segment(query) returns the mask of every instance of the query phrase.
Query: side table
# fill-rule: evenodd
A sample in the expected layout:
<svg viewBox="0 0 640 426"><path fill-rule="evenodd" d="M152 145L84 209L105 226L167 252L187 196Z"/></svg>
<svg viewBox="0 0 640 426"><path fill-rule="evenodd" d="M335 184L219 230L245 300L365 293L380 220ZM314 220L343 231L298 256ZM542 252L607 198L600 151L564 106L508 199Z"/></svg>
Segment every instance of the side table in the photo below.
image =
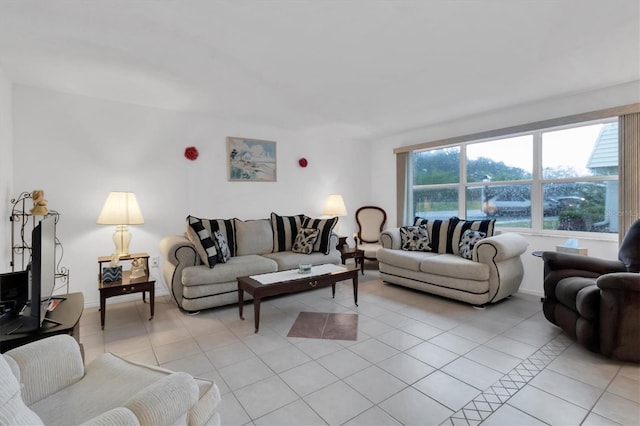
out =
<svg viewBox="0 0 640 426"><path fill-rule="evenodd" d="M364 251L356 248L345 248L339 247L338 250L340 251L342 264L346 264L345 263L347 259L354 259L356 266L360 266L361 273L364 275Z"/></svg>
<svg viewBox="0 0 640 426"><path fill-rule="evenodd" d="M110 297L142 292L142 298L144 303L146 303L145 294L149 292L150 317L149 320L152 320L154 315L155 289L155 280L150 280L148 263L149 255L146 253L138 253L119 257L121 261L130 261L136 259L142 259L145 263L145 274L137 278L131 278L131 270L123 270L121 280L110 282L104 282L102 278L102 264L110 262L111 256L103 256L98 258L99 272L98 283L100 294L100 305L101 327L104 330L106 310L106 299Z"/></svg>

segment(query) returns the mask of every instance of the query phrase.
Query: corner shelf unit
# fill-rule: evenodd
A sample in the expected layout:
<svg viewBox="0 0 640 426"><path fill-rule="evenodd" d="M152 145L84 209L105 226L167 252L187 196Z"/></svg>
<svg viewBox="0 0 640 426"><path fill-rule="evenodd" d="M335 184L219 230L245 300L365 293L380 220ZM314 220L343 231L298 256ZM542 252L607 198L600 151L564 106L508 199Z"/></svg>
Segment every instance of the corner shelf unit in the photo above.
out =
<svg viewBox="0 0 640 426"><path fill-rule="evenodd" d="M37 222L36 217L53 217L56 230L60 215L57 211L49 210L46 216L38 215L34 216L26 209L28 200L32 200L32 194L28 192L22 192L17 198L11 199L12 209L10 218L11 226L11 260L10 265L12 271L24 271L31 260L31 233ZM54 291L65 287L66 293L69 293L69 269L61 265L63 254L63 247L56 234L55 240L56 244L56 250L55 273L56 283Z"/></svg>

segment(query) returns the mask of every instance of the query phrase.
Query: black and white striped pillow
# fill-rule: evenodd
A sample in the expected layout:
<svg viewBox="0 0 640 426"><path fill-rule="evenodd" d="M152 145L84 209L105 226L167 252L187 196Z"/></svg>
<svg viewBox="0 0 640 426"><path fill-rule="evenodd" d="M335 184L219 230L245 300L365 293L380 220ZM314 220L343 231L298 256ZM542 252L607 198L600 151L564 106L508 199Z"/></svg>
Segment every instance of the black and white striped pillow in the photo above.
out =
<svg viewBox="0 0 640 426"><path fill-rule="evenodd" d="M303 227L302 224L306 215L302 214L291 216L280 216L272 212L271 215L271 222L273 233L273 252L291 251L294 242L299 230Z"/></svg>
<svg viewBox="0 0 640 426"><path fill-rule="evenodd" d="M213 268L217 262L217 249L210 232L204 225L202 219L188 215L187 218L187 235L189 239L194 245L199 256L204 264L211 268Z"/></svg>
<svg viewBox="0 0 640 426"><path fill-rule="evenodd" d="M426 225L430 242L431 249L433 252L454 254L455 253L459 253L458 243L459 245L459 237L454 246L453 240L453 233L457 224L459 223L460 219L455 217L445 220L429 220L416 217L414 220L414 226Z"/></svg>
<svg viewBox="0 0 640 426"><path fill-rule="evenodd" d="M303 224L303 228L311 228L319 230L319 234L313 249L313 251L329 254L331 248L330 245L331 233L338 220L338 217L327 219L314 219L305 216Z"/></svg>
<svg viewBox="0 0 640 426"><path fill-rule="evenodd" d="M453 227L451 235L452 242L454 249L454 254L461 254L460 249L460 242L462 241L462 237L467 230L478 231L484 234L484 237L490 237L494 235L495 223L495 219L491 219L489 220L479 220L473 221L465 220L461 220Z"/></svg>

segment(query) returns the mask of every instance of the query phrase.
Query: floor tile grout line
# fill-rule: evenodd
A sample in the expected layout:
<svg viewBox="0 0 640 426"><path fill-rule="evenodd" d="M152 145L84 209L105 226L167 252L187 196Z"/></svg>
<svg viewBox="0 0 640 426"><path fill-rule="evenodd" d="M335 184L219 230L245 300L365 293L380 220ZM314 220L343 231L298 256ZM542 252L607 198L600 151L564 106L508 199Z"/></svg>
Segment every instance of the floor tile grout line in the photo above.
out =
<svg viewBox="0 0 640 426"><path fill-rule="evenodd" d="M563 334L560 334L546 344L541 347L534 353L507 373L500 379L482 392L463 407L441 423L441 425L455 425L457 421L465 420L469 424L465 410L475 411L482 419L480 422L484 420L504 405L541 372L566 349L570 346L556 341ZM526 381L512 393L507 390L509 396L503 400L498 397L500 402L499 406L495 408L490 404L491 411L487 416L482 417L476 407L471 409L470 405L474 405L477 400L485 395L497 395L488 389L504 388L503 383L504 378L510 378L506 381L512 381L509 376L514 373L518 376L523 377L518 370L523 368L528 371L527 362L537 370L534 374L530 375ZM535 361L538 354L546 358L549 358L542 368L537 368ZM550 358L545 352L554 352L553 358ZM554 350L561 348L561 350Z"/></svg>

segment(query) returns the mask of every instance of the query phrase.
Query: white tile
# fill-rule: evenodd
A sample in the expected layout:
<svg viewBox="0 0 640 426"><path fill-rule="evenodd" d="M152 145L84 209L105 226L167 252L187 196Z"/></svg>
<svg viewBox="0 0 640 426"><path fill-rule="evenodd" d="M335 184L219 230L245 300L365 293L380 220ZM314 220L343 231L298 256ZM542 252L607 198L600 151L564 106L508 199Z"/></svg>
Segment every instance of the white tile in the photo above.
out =
<svg viewBox="0 0 640 426"><path fill-rule="evenodd" d="M616 377L606 390L611 393L638 403L640 403L640 381L618 374Z"/></svg>
<svg viewBox="0 0 640 426"><path fill-rule="evenodd" d="M161 364L161 367L174 371L182 371L197 377L213 369L215 369L205 354L201 353L193 355L187 357Z"/></svg>
<svg viewBox="0 0 640 426"><path fill-rule="evenodd" d="M419 338L400 330L395 329L381 335L376 336L376 339L398 350L403 351L418 344L423 342L423 340Z"/></svg>
<svg viewBox="0 0 640 426"><path fill-rule="evenodd" d="M635 402L607 392L605 393L595 406L593 412L607 418L624 425L636 425L640 424L640 405Z"/></svg>
<svg viewBox="0 0 640 426"><path fill-rule="evenodd" d="M481 328L476 326L477 321L474 321L473 324L462 324L448 331L451 333L463 337L468 340L481 344L484 343L499 334L498 331L492 331Z"/></svg>
<svg viewBox="0 0 640 426"><path fill-rule="evenodd" d="M373 404L353 389L342 382L336 382L328 386L304 397L304 399L310 407L322 417L328 424L341 424L349 420L370 408Z"/></svg>
<svg viewBox="0 0 640 426"><path fill-rule="evenodd" d="M525 386L512 397L507 403L524 412L549 424L556 425L578 425L586 418L588 411L557 397L531 386Z"/></svg>
<svg viewBox="0 0 640 426"><path fill-rule="evenodd" d="M371 366L344 379L345 382L361 394L374 403L378 403L405 388L407 384L380 368L375 366Z"/></svg>
<svg viewBox="0 0 640 426"><path fill-rule="evenodd" d="M379 404L378 406L402 424L409 425L439 425L454 412L445 407L412 387L408 387Z"/></svg>
<svg viewBox="0 0 640 426"><path fill-rule="evenodd" d="M480 390L484 390L499 380L504 374L465 358L459 358L442 368L442 371Z"/></svg>
<svg viewBox="0 0 640 426"><path fill-rule="evenodd" d="M619 363L605 358L599 355L594 354L579 346L574 345L566 350L546 367L549 369L599 388L605 389L613 379L619 370Z"/></svg>
<svg viewBox="0 0 640 426"><path fill-rule="evenodd" d="M463 407L481 393L479 390L458 380L455 378L439 371L437 371L413 384L413 387L417 389L431 398L439 402L455 412Z"/></svg>
<svg viewBox="0 0 640 426"><path fill-rule="evenodd" d="M244 361L248 359L255 358L256 356L243 342L239 341L238 342L231 344L209 351L205 353L215 368L220 369L238 362Z"/></svg>
<svg viewBox="0 0 640 426"><path fill-rule="evenodd" d="M221 400L218 406L218 411L222 420L222 424L232 426L239 426L244 425L251 421L249 416L233 394L234 393L229 393L222 395Z"/></svg>
<svg viewBox="0 0 640 426"><path fill-rule="evenodd" d="M381 409L376 406L374 406L347 422L344 426L370 426L375 425L380 426L384 425L391 426L401 426L401 424Z"/></svg>
<svg viewBox="0 0 640 426"><path fill-rule="evenodd" d="M254 420L255 426L270 426L274 425L283 426L297 426L301 425L310 426L322 426L327 425L303 400L299 399L264 416Z"/></svg>
<svg viewBox="0 0 640 426"><path fill-rule="evenodd" d="M443 333L429 340L430 343L437 345L441 347L457 354L462 355L479 346L479 343L464 337L454 334L450 330L450 332Z"/></svg>
<svg viewBox="0 0 640 426"><path fill-rule="evenodd" d="M402 328L402 330L423 340L428 340L444 332L443 330L433 326L417 321L414 323L412 323Z"/></svg>
<svg viewBox="0 0 640 426"><path fill-rule="evenodd" d="M265 364L257 358L253 358L230 365L219 370L219 372L232 391L254 383L274 375L274 372Z"/></svg>
<svg viewBox="0 0 640 426"><path fill-rule="evenodd" d="M305 363L312 359L294 345L288 345L288 346L277 349L273 351L262 354L260 358L273 370L277 373L281 372Z"/></svg>
<svg viewBox="0 0 640 426"><path fill-rule="evenodd" d="M498 335L487 342L483 345L521 359L526 359L538 350L538 347L517 341L501 335Z"/></svg>
<svg viewBox="0 0 640 426"><path fill-rule="evenodd" d="M545 423L505 403L481 423L484 426L513 426L517 425L528 426L545 425Z"/></svg>
<svg viewBox="0 0 640 426"><path fill-rule="evenodd" d="M458 354L452 352L428 342L424 342L404 352L433 367L440 368L458 358Z"/></svg>
<svg viewBox="0 0 640 426"><path fill-rule="evenodd" d="M327 355L317 360L317 362L338 377L343 378L369 367L371 363L347 349L343 349L341 350Z"/></svg>
<svg viewBox="0 0 640 426"><path fill-rule="evenodd" d="M381 342L376 339L372 338L357 344L350 346L349 350L359 355L372 363L377 363L398 353L399 351Z"/></svg>
<svg viewBox="0 0 640 426"><path fill-rule="evenodd" d="M274 376L252 384L235 391L234 392L238 400L249 415L253 420L257 418L280 408L300 398L277 376Z"/></svg>
<svg viewBox="0 0 640 426"><path fill-rule="evenodd" d="M265 353L281 348L289 346L290 344L287 340L276 333L272 331L260 331L260 333L247 336L242 339L245 344L255 353L259 355Z"/></svg>
<svg viewBox="0 0 640 426"><path fill-rule="evenodd" d="M212 350L225 346L230 344L239 342L239 339L230 331L226 329L219 329L212 333L198 335L194 337L202 350L206 352Z"/></svg>
<svg viewBox="0 0 640 426"><path fill-rule="evenodd" d="M415 358L404 353L400 353L392 357L384 360L377 364L381 368L392 374L406 383L412 384L436 370L429 365L422 362Z"/></svg>
<svg viewBox="0 0 640 426"><path fill-rule="evenodd" d="M315 361L312 361L288 370L279 375L298 395L303 396L322 388L338 380L336 376Z"/></svg>
<svg viewBox="0 0 640 426"><path fill-rule="evenodd" d="M580 426L620 426L620 423L615 422L612 420L601 416L592 412L591 412Z"/></svg>
<svg viewBox="0 0 640 426"><path fill-rule="evenodd" d="M464 357L501 372L505 374L509 372L514 368L521 363L521 359L508 355L504 353L485 346L480 346L463 355Z"/></svg>
<svg viewBox="0 0 640 426"><path fill-rule="evenodd" d="M317 359L326 355L343 349L343 346L336 342L337 341L322 339L290 339L297 347L313 359Z"/></svg>
<svg viewBox="0 0 640 426"><path fill-rule="evenodd" d="M189 337L189 338L168 344L154 347L154 350L159 363L162 364L192 355L203 352L193 337Z"/></svg>
<svg viewBox="0 0 640 426"><path fill-rule="evenodd" d="M566 400L581 407L590 410L603 393L603 390L567 376L565 376L551 370L546 369L541 372L529 382L530 385Z"/></svg>

